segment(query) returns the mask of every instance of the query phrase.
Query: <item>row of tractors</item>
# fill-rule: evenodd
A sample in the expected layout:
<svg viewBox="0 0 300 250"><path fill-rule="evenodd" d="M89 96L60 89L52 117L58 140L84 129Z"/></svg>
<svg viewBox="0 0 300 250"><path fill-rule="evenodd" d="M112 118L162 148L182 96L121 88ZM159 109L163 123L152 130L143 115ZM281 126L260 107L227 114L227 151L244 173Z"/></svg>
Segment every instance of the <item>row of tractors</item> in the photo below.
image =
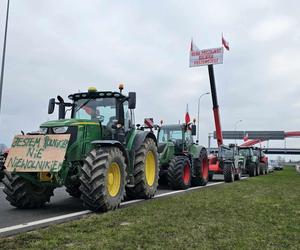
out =
<svg viewBox="0 0 300 250"><path fill-rule="evenodd" d="M3 170L7 164L5 160L10 152L7 152L0 157L0 170L4 176L3 180L5 197L13 206L20 208L33 208L40 207L49 202L55 188L65 186L67 191L71 196L79 198L88 209L95 211L105 211L117 208L123 199L151 199L157 191L158 184L166 184L173 189L186 189L192 186L203 186L207 184L208 180L213 178L213 174L224 174L225 183L241 179L241 174L248 174L254 176L267 173L267 160L260 149L251 147L239 147L233 143L226 147L223 143L220 131L217 131L219 147L217 154L208 156L206 148L193 142L193 137L196 133L195 121L182 124L162 125L153 127L136 125L134 119L134 111L136 107L136 92L130 92L126 95L122 93L123 86L119 85L119 92L107 91L99 91L95 88L91 88L86 92L72 94L68 96L71 102L65 102L61 96L49 99L48 113L52 114L58 105L58 119L42 123L38 131L26 134L31 138L48 135L70 135L70 137L62 166L57 171L53 169L48 172L34 171ZM70 118L65 118L68 111Z"/></svg>

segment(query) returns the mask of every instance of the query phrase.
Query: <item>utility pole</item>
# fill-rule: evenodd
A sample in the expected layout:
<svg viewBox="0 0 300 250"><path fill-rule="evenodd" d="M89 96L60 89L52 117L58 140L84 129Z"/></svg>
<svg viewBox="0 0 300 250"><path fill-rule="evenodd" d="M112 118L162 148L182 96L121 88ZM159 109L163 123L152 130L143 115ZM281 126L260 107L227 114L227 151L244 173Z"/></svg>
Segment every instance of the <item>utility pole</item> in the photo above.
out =
<svg viewBox="0 0 300 250"><path fill-rule="evenodd" d="M6 46L7 34L8 22L9 10L10 0L8 0L7 3L6 20L4 36L3 50L2 57L1 73L0 82L0 112L1 112L2 94L3 85L4 73L5 58L6 52Z"/></svg>

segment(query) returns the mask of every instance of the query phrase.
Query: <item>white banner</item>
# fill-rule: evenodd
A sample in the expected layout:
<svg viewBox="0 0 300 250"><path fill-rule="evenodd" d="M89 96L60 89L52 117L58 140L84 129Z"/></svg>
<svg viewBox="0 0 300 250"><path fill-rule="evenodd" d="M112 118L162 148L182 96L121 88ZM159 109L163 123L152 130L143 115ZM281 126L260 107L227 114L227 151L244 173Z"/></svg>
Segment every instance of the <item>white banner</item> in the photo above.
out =
<svg viewBox="0 0 300 250"><path fill-rule="evenodd" d="M219 48L206 49L202 50L191 50L190 53L190 67L196 67L205 65L218 64L222 64L223 62L223 47L219 47Z"/></svg>

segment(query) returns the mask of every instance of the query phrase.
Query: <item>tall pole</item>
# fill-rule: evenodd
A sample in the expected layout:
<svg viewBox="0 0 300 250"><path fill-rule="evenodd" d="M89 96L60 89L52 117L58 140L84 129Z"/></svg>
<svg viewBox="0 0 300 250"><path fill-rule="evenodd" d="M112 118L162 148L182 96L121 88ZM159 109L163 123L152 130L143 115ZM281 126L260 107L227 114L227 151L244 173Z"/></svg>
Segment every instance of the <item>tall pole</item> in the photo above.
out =
<svg viewBox="0 0 300 250"><path fill-rule="evenodd" d="M200 111L200 102L201 96L202 98L205 94L206 95L210 94L210 92L206 92L206 93L201 94L199 98L198 99L198 109L197 124L197 131L198 129L197 134L197 140L199 144L200 125L199 121Z"/></svg>
<svg viewBox="0 0 300 250"><path fill-rule="evenodd" d="M6 21L5 27L4 40L3 46L2 61L1 70L0 87L0 112L1 112L2 94L3 83L4 75L5 56L6 52L6 46L7 34L8 22L9 10L10 0L8 0L7 3Z"/></svg>

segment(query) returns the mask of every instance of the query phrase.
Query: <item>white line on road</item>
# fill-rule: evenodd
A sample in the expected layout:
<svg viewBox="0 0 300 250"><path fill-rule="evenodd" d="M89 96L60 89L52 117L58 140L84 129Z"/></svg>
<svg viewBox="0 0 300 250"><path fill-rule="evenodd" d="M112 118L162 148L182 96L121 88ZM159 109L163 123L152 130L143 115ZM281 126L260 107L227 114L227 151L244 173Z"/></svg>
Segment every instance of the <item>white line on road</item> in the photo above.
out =
<svg viewBox="0 0 300 250"><path fill-rule="evenodd" d="M52 217L45 219L35 221L16 225L3 228L0 228L0 234L22 229L47 223L53 222L61 220L69 219L69 218L81 216L92 213L93 212L89 210L85 210L79 212L71 213L59 216ZM223 182L218 182L216 183L212 183L208 184L205 186L193 187L186 190L171 191L171 192L160 194L155 196L154 198L157 198L170 195L175 194L186 192L193 190L204 188L211 186L219 185L225 183ZM134 200L123 202L121 203L120 207L122 207L131 204L140 202L146 200L140 199L138 200ZM245 179L248 177L245 177L241 179Z"/></svg>

